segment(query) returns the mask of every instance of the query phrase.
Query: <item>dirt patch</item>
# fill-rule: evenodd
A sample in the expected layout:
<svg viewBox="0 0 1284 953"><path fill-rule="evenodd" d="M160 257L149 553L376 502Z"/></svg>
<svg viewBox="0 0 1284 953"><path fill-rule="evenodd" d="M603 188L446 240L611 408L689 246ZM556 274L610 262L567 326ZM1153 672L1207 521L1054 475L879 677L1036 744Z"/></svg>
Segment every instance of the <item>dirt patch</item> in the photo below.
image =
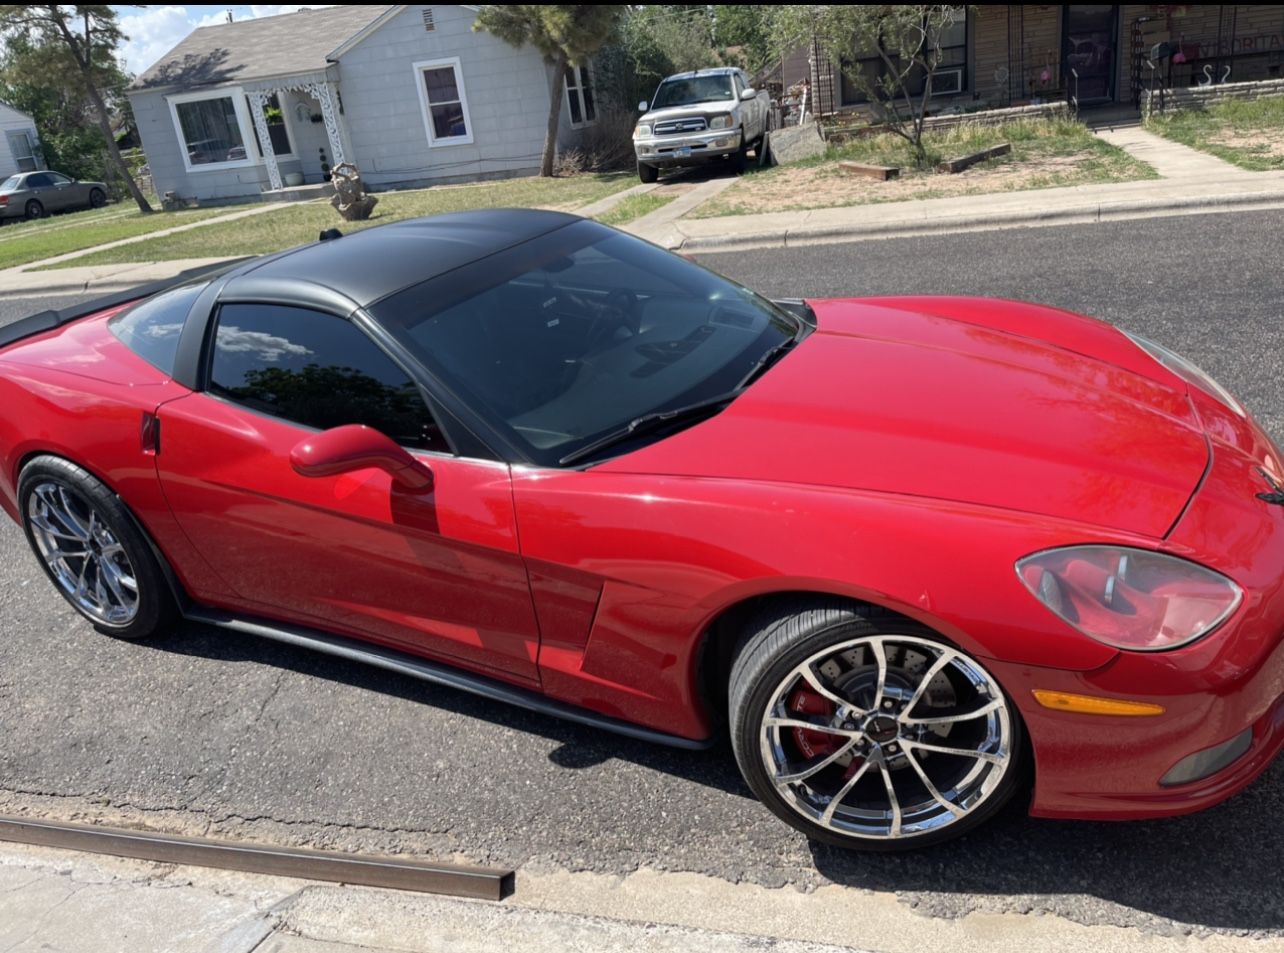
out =
<svg viewBox="0 0 1284 953"><path fill-rule="evenodd" d="M730 214L747 214L967 195L980 193L1012 191L1073 183L1065 180L1073 177L1077 166L1093 153L1085 153L1024 159L1020 162L1002 159L985 162L957 174L912 174L905 170L900 178L886 181L850 176L838 171L836 163L813 166L783 167L746 178L698 210L697 217Z"/></svg>
<svg viewBox="0 0 1284 953"><path fill-rule="evenodd" d="M1268 130L1238 131L1225 130L1209 138L1212 144L1230 148L1241 149L1256 156L1269 157L1284 157L1284 130L1272 129Z"/></svg>

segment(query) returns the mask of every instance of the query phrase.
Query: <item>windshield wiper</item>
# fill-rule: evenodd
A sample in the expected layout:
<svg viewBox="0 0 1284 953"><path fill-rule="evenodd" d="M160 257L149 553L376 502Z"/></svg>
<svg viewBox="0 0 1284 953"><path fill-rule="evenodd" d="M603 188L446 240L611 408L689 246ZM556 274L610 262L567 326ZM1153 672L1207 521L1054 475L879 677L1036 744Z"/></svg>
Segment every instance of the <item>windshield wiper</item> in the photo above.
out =
<svg viewBox="0 0 1284 953"><path fill-rule="evenodd" d="M739 395L739 389L733 392L716 396L693 404L667 411L651 413L635 418L626 425L559 459L559 465L566 466L591 456L608 447L676 423L687 423L712 416L721 410Z"/></svg>
<svg viewBox="0 0 1284 953"><path fill-rule="evenodd" d="M798 326L793 335L775 345L763 354L739 383L736 388L737 392L742 391L762 375L768 369L780 360L787 353L794 348L806 333L807 327L802 321L798 321Z"/></svg>

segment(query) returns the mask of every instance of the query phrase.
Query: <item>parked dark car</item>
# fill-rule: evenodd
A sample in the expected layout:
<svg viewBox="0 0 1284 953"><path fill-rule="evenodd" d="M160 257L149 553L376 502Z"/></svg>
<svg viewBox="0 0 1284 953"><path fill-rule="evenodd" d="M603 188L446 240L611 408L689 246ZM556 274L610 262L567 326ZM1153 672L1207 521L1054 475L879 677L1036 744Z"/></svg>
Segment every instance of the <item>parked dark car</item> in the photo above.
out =
<svg viewBox="0 0 1284 953"><path fill-rule="evenodd" d="M53 212L84 208L101 208L107 203L107 186L100 182L82 182L58 172L42 170L33 172L14 174L0 183L0 221L14 218L37 219Z"/></svg>

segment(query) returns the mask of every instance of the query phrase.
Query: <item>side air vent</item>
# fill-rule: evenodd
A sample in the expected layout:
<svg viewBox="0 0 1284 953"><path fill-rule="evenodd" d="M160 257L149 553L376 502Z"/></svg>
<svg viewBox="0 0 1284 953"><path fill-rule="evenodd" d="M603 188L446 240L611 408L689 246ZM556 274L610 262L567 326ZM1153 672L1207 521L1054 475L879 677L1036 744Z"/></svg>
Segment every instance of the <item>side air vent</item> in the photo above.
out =
<svg viewBox="0 0 1284 953"><path fill-rule="evenodd" d="M426 32L435 32L435 23L433 9L429 7L425 7L422 11L422 16L424 28Z"/></svg>

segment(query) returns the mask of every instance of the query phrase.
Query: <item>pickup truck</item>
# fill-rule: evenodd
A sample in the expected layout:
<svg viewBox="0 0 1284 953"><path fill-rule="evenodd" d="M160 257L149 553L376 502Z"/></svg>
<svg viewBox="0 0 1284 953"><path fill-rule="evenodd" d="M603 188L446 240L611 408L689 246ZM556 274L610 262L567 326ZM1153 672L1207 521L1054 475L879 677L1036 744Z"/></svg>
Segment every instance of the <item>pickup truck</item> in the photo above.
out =
<svg viewBox="0 0 1284 953"><path fill-rule="evenodd" d="M761 151L767 133L769 100L767 92L753 89L745 72L736 68L714 68L670 76L661 82L650 104L644 101L639 104L642 115L632 133L639 177L643 183L655 183L661 169L704 164L720 158L730 158L743 170L750 149Z"/></svg>

